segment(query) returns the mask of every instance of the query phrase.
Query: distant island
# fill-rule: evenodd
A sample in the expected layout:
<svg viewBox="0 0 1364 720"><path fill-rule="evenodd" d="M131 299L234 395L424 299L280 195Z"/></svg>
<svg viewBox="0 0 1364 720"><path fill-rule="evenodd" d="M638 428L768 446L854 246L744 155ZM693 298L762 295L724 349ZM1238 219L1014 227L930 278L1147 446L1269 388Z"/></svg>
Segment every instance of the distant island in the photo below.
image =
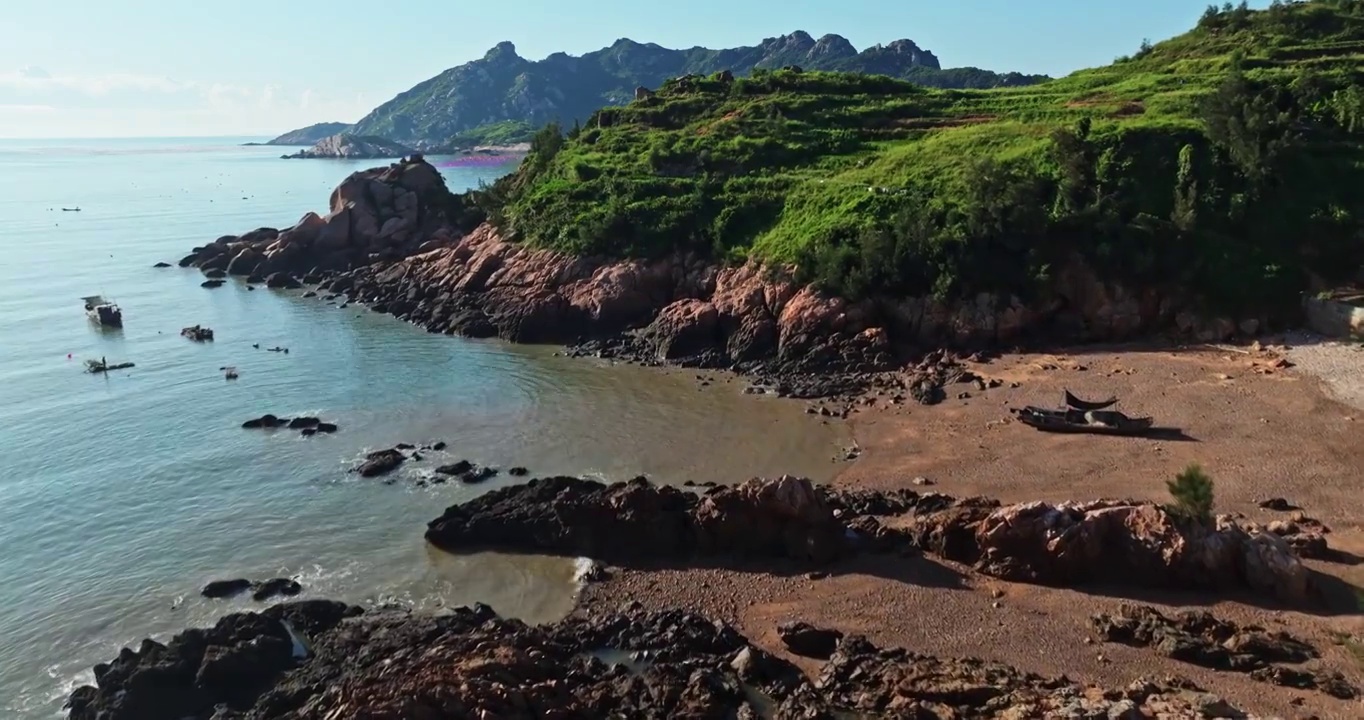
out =
<svg viewBox="0 0 1364 720"><path fill-rule="evenodd" d="M539 61L524 60L510 42L499 43L481 58L450 69L407 90L369 113L355 124L321 123L280 135L267 145L307 145L340 133L395 142L428 153L445 153L482 145L507 145L529 141L535 130L552 121L566 125L585 120L601 107L627 105L641 92L659 87L668 78L728 71L737 76L747 76L757 69L795 68L886 75L928 87L975 89L1031 85L1046 80L1047 76L995 72L973 68L942 68L938 57L907 38L858 51L846 38L832 34L816 39L801 30L788 35L765 39L759 45L716 50L700 47L678 50L621 38L609 47L576 57L559 52ZM299 157L334 157L315 150Z"/></svg>
<svg viewBox="0 0 1364 720"><path fill-rule="evenodd" d="M413 154L415 150L401 144L393 142L381 137L358 135L342 132L321 139L310 148L281 156L286 159L331 158L364 159L399 158Z"/></svg>

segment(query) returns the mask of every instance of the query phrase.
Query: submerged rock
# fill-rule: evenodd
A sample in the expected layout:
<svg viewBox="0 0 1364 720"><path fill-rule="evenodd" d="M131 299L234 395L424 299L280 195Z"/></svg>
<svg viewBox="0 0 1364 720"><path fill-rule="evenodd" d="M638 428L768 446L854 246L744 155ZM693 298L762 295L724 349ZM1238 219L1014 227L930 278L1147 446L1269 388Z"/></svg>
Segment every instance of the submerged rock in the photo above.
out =
<svg viewBox="0 0 1364 720"><path fill-rule="evenodd" d="M257 418L244 421L240 427L248 429L264 428L268 429L281 427L287 425L291 420L287 418L281 418L271 414L267 414Z"/></svg>
<svg viewBox="0 0 1364 720"><path fill-rule="evenodd" d="M407 458L402 452L396 449L387 449L369 453L364 461L353 470L364 477L374 477L389 473L401 465Z"/></svg>
<svg viewBox="0 0 1364 720"><path fill-rule="evenodd" d="M218 580L207 583L201 590L201 596L208 598L226 598L240 594L250 589L252 585L251 581L241 578L229 580Z"/></svg>

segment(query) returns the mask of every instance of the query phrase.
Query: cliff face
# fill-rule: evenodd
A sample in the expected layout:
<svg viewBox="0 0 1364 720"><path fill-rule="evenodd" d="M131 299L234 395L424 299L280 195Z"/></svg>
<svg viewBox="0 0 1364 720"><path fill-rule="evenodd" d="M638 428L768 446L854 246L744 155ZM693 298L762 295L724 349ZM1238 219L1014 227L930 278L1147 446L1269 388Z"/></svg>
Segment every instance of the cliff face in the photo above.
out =
<svg viewBox="0 0 1364 720"><path fill-rule="evenodd" d="M986 295L947 302L926 298L876 297L857 302L826 296L753 261L737 267L723 266L696 255L678 254L649 261L577 257L506 241L491 224L472 226L478 214L448 192L437 170L419 157L352 175L333 192L328 216L309 214L290 230L263 228L198 247L180 263L266 283L275 274L298 277L436 332L481 337L497 336L515 342L567 344L626 336L626 353L645 359L750 370L867 372L892 368L906 347L977 346L1021 343L1035 337L1085 341L1116 340L1170 328L1208 341L1257 332L1259 320L1202 319L1185 311L1182 298L1135 291L1100 280L1078 260L1055 274L1054 304L1028 305L1017 298Z"/></svg>
<svg viewBox="0 0 1364 720"><path fill-rule="evenodd" d="M828 34L817 40L801 30L788 35L765 39L759 45L725 49L702 48L672 49L622 38L606 48L576 57L557 52L538 62L520 58L511 42L501 42L480 59L450 69L413 87L373 110L350 129L353 133L378 136L416 146L445 143L459 133L495 123L523 122L536 127L555 120L567 124L584 119L601 107L628 102L636 87L656 87L666 79L691 73L708 74L727 69L740 76L758 69L797 65L807 69L888 74L935 87L990 87L1041 81L1041 76L1004 75L972 68L943 70L937 57L906 39L858 52L844 37Z"/></svg>
<svg viewBox="0 0 1364 720"><path fill-rule="evenodd" d="M412 149L381 137L356 135L348 133L341 133L321 139L311 148L293 154L282 156L287 159L312 158L340 158L359 159L398 158L414 153Z"/></svg>

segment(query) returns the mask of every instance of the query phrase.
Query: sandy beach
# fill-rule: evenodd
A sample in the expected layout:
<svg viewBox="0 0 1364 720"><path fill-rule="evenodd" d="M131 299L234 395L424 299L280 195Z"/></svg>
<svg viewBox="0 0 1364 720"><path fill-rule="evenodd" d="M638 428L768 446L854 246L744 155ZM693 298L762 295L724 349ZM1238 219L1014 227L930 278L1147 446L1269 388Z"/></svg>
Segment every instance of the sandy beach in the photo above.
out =
<svg viewBox="0 0 1364 720"><path fill-rule="evenodd" d="M1328 590L1329 608L1311 612L1276 608L1257 598L1168 593L1135 596L1101 588L1057 589L1002 582L932 558L862 557L834 566L827 577L782 571L781 567L620 570L609 581L586 588L578 612L617 608L632 600L649 607L692 607L731 621L770 650L811 668L815 665L784 652L775 625L792 618L867 636L875 642L940 656L976 656L1033 672L1118 687L1143 677L1183 675L1248 712L1268 717L1357 718L1364 712L1361 702L1338 700L1318 692L1269 686L1236 673L1212 671L1157 656L1153 651L1097 642L1088 618L1137 600L1165 609L1204 608L1225 619L1293 632L1317 646L1323 657L1308 666L1343 672L1356 685L1364 681L1364 658L1350 640L1364 636L1357 586L1364 586L1364 568L1353 559L1364 554L1364 494L1358 491L1364 455L1360 424L1364 417L1364 353L1358 346L1295 336L1249 347L1087 348L1068 353L1007 355L971 369L1003 384L983 392L964 384L950 389L947 402L934 407L892 402L889 396L866 398L849 419L864 454L834 480L841 487L886 489L922 485L958 497L984 494L1006 502L1130 498L1168 501L1165 482L1191 463L1199 463L1216 482L1216 510L1263 522L1287 516L1258 508L1260 500L1282 496L1331 528L1328 540L1343 562L1308 561ZM1041 434L1011 419L1009 407L1058 405L1066 388L1084 398L1119 397L1118 409L1179 431L1157 439Z"/></svg>

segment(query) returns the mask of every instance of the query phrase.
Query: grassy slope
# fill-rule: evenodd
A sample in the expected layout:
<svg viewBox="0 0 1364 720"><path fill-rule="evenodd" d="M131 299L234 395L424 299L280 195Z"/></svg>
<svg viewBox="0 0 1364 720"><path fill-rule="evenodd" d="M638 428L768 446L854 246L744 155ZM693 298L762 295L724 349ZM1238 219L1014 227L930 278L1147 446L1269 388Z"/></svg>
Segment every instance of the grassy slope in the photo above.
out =
<svg viewBox="0 0 1364 720"><path fill-rule="evenodd" d="M1205 18L1195 30L1105 66L1030 87L977 91L928 89L883 77L777 71L725 82L716 77L665 84L654 98L603 111L563 142L545 133L521 171L495 186L482 203L505 228L528 242L580 253L646 256L693 244L733 260L751 255L799 265L805 276L845 295L879 292L952 296L986 290L1028 293L1043 287L1053 264L1077 253L1111 276L1151 284L1192 284L1215 305L1283 307L1306 285L1307 270L1326 275L1360 259L1359 219L1364 219L1362 64L1364 60L1364 1L1315 0L1259 12L1227 12ZM1226 89L1235 66L1247 85L1227 132L1210 132L1206 98ZM1251 112L1246 96L1271 109ZM1179 170L1184 146L1188 170Z"/></svg>

